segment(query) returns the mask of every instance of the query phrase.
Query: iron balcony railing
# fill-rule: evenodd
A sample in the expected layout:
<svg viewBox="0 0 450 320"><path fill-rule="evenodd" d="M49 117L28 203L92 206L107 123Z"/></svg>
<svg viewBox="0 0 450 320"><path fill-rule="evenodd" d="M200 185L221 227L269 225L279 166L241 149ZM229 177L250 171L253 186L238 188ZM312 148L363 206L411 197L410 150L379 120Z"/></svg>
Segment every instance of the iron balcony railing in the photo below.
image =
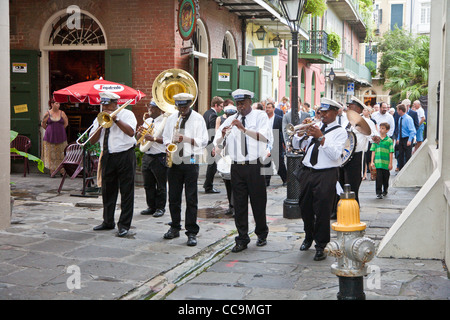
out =
<svg viewBox="0 0 450 320"><path fill-rule="evenodd" d="M370 84L372 83L372 77L370 71L366 66L359 63L351 56L346 53L341 53L331 64L327 65L325 73L328 73L332 67L334 71L342 72L346 72L347 76L357 81L364 82Z"/></svg>
<svg viewBox="0 0 450 320"><path fill-rule="evenodd" d="M300 40L299 54L315 54L324 55L332 59L332 52L328 48L327 42L328 38L328 34L322 30L312 30L308 32L310 36L308 40Z"/></svg>

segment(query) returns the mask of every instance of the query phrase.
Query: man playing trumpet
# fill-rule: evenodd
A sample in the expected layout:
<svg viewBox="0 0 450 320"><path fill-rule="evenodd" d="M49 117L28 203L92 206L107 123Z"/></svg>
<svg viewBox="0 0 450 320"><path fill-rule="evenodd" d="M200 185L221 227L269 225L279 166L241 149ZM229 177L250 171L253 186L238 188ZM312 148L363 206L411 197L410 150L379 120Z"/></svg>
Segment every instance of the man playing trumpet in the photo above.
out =
<svg viewBox="0 0 450 320"><path fill-rule="evenodd" d="M145 143L151 143L150 147L144 154L142 161L142 171L144 182L144 186L146 197L147 209L141 211L141 215L153 215L153 217L159 217L164 215L167 198L167 167L165 166L166 156L165 147L163 143L162 133L165 122L164 111L157 106L156 102L152 100L148 106L148 113L152 121L147 128L141 125L138 129L137 140L141 139L144 132L145 135L141 145ZM149 120L144 120L144 122L149 123Z"/></svg>

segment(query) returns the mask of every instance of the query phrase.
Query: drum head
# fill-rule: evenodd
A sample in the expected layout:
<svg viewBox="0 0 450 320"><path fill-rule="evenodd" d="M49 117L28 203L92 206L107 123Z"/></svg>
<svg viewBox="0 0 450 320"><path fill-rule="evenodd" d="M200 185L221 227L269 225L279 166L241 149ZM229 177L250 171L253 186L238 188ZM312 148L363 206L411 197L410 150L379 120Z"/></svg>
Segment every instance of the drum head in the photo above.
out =
<svg viewBox="0 0 450 320"><path fill-rule="evenodd" d="M221 158L217 163L217 170L222 177L222 178L227 180L231 180L231 173L230 175L231 169L231 163L232 163L231 159L229 155L226 156Z"/></svg>
<svg viewBox="0 0 450 320"><path fill-rule="evenodd" d="M355 151L357 140L356 136L353 132L349 131L347 131L348 136L341 156L342 162L341 166L343 166L348 162L349 162L353 155Z"/></svg>

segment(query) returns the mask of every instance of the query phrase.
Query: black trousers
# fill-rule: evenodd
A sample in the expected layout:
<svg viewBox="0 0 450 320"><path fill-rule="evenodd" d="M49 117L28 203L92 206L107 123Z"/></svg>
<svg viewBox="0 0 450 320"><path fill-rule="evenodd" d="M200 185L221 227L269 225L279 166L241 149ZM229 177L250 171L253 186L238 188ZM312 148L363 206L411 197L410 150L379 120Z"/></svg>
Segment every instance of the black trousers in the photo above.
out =
<svg viewBox="0 0 450 320"><path fill-rule="evenodd" d="M281 154L281 150L280 153L277 168L277 173L280 177L281 178L283 183L286 183L287 181L287 171L286 166L284 160L284 154ZM266 175L265 178L266 182L266 186L268 186L270 185L271 175ZM271 167L271 162L270 162L267 164L263 166L269 168Z"/></svg>
<svg viewBox="0 0 450 320"><path fill-rule="evenodd" d="M227 198L229 203L229 207L230 209L234 207L234 200L232 192L232 189L231 180L225 179L223 179L223 181L225 185L227 194Z"/></svg>
<svg viewBox="0 0 450 320"><path fill-rule="evenodd" d="M266 239L268 234L268 228L266 218L266 209L267 197L265 181L265 177L261 173L262 164L260 162L247 164L231 164L231 182L235 214L235 224L239 235L235 238L236 243L247 244L251 241L248 234L248 200L249 197L255 223L255 234L262 239Z"/></svg>
<svg viewBox="0 0 450 320"><path fill-rule="evenodd" d="M378 169L377 167L376 172L377 172L376 183L376 193L377 195L382 194L383 191L387 193L389 184L390 171L386 169Z"/></svg>
<svg viewBox="0 0 450 320"><path fill-rule="evenodd" d="M411 146L407 146L407 143L409 138L407 137L399 139L399 142L398 147L399 151L397 161L398 159L398 165L399 169L402 169L404 165L408 162L411 157L413 144L411 142Z"/></svg>
<svg viewBox="0 0 450 320"><path fill-rule="evenodd" d="M340 169L339 173L339 181L343 189L345 184L350 184L352 190L355 194L355 198L359 204L359 190L362 179L361 175L362 171L363 151L354 153L352 158L345 166Z"/></svg>
<svg viewBox="0 0 450 320"><path fill-rule="evenodd" d="M134 147L124 152L108 154L102 156L102 190L103 212L103 219L105 224L109 226L115 225L114 216L119 190L121 195L121 212L117 227L129 230L133 216L134 198L134 184L136 164L136 159Z"/></svg>
<svg viewBox="0 0 450 320"><path fill-rule="evenodd" d="M330 240L330 216L333 209L336 197L336 183L338 179L338 168L332 168L325 170L315 171L311 171L305 166L300 173L301 182L300 187L299 203L302 217L304 224L305 238L309 241L315 241L315 248L323 250Z"/></svg>
<svg viewBox="0 0 450 320"><path fill-rule="evenodd" d="M165 153L154 155L144 154L142 161L142 171L144 182L144 188L145 190L147 207L153 209L160 209L164 210L167 200L167 168L165 165Z"/></svg>
<svg viewBox="0 0 450 320"><path fill-rule="evenodd" d="M198 197L198 189L197 185L199 173L199 164L179 163L181 164L173 164L171 168L168 169L169 203L170 214L172 222L170 223L171 227L176 229L181 230L181 215L182 195L183 187L185 192L186 209L185 214L185 223L186 235L192 234L195 235L199 232L199 227L197 223Z"/></svg>
<svg viewBox="0 0 450 320"><path fill-rule="evenodd" d="M203 187L205 190L206 191L213 189L213 185L214 177L217 171L217 165L215 161L211 164L208 164L206 172L205 183L204 181Z"/></svg>

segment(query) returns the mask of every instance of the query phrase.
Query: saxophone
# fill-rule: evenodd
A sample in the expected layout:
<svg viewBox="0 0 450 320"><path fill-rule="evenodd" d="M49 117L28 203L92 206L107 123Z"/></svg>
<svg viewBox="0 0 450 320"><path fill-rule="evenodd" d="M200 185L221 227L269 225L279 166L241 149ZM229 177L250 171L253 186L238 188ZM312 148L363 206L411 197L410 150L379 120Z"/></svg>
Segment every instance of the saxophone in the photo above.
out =
<svg viewBox="0 0 450 320"><path fill-rule="evenodd" d="M168 144L166 148L166 166L169 168L171 168L173 163L173 153L177 151L178 147L177 146L177 142L174 141L175 134L176 135L177 135L181 118L181 114L178 119L174 128L172 139L172 143Z"/></svg>

